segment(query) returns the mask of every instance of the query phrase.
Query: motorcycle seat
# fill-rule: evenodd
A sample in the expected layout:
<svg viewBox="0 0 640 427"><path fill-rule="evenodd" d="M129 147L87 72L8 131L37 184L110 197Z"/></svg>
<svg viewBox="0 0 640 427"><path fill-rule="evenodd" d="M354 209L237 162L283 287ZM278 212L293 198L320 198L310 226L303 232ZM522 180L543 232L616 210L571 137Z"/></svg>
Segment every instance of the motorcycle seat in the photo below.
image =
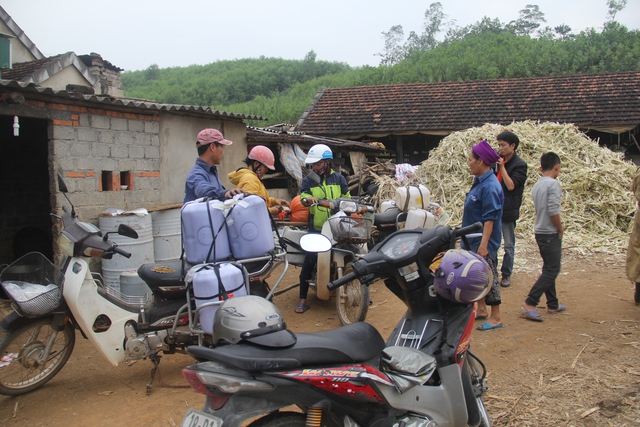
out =
<svg viewBox="0 0 640 427"><path fill-rule="evenodd" d="M266 371L295 369L303 366L324 365L365 362L379 356L381 352L386 346L384 340L378 331L368 323L359 322L331 330L311 333L302 333L296 334L296 343L289 347L279 348L262 346L243 341L237 344L225 345L214 348L208 348L200 346L188 346L188 353L198 360L203 361L211 360L229 365L235 368L247 371Z"/></svg>
<svg viewBox="0 0 640 427"><path fill-rule="evenodd" d="M391 207L384 212L380 213L374 213L374 225L378 226L381 225L389 225L393 224L395 225L398 215L404 214L397 220L401 222L406 220L406 213L403 213L403 211L396 207Z"/></svg>

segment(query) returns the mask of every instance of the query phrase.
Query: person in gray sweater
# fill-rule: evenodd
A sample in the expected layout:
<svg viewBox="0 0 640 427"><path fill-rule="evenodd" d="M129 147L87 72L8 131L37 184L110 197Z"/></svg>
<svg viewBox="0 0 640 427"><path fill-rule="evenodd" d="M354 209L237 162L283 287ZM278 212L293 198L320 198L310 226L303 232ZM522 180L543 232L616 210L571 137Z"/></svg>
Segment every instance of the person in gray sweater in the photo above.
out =
<svg viewBox="0 0 640 427"><path fill-rule="evenodd" d="M521 313L527 319L539 322L543 320L536 308L542 295L545 294L547 305L547 313L556 314L566 310L566 305L560 305L556 293L556 279L560 272L562 247L563 227L560 216L561 208L562 190L560 184L557 180L560 170L560 158L556 153L548 152L542 155L540 161L540 169L543 175L533 187L532 193L536 214L536 220L534 228L535 236L543 262L541 274L531 289L524 303Z"/></svg>

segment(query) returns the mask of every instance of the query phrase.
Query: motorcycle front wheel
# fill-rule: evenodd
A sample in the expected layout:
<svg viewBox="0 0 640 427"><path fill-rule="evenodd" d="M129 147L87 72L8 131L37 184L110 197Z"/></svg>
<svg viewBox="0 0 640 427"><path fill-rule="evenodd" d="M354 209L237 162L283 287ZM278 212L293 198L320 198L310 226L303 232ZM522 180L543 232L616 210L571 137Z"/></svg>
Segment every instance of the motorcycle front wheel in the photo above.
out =
<svg viewBox="0 0 640 427"><path fill-rule="evenodd" d="M348 325L356 322L360 322L365 320L368 311L369 299L369 290L368 286L362 285L358 279L354 279L348 283L336 289L336 300L338 317L342 325ZM353 268L349 267L345 270L345 275L351 272Z"/></svg>
<svg viewBox="0 0 640 427"><path fill-rule="evenodd" d="M55 338L47 360L39 362L39 357L43 352L50 338L55 332L51 327L52 318L42 318L34 320L4 334L0 339L0 394L14 396L25 394L39 388L55 376L67 362L73 350L75 342L75 332L72 324L68 322Z"/></svg>

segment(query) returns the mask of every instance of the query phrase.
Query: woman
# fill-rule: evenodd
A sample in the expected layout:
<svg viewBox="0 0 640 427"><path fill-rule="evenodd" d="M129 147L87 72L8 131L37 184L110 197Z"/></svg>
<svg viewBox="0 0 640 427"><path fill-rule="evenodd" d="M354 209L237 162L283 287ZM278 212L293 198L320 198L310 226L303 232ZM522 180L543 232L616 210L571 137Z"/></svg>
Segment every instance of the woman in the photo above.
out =
<svg viewBox="0 0 640 427"><path fill-rule="evenodd" d="M491 267L493 275L491 289L484 299L478 302L478 308L477 319L487 319L477 330L484 331L503 327L500 311L501 298L497 267L497 254L501 241L501 219L504 200L504 195L500 184L490 166L499 159L498 155L484 139L470 150L467 161L471 174L475 177L471 188L466 197L463 215L462 226L467 226L480 221L483 225L482 237L468 238L469 247L462 246L466 249L474 251L485 258ZM487 306L491 306L491 313L488 317Z"/></svg>
<svg viewBox="0 0 640 427"><path fill-rule="evenodd" d="M289 206L289 202L285 200L269 197L268 193L262 181L268 170L275 170L274 164L275 160L274 156L270 149L264 146L258 145L251 149L245 161L247 168L241 168L234 172L228 174L229 179L236 188L241 189L246 193L258 195L266 201L269 210L272 215L277 215L283 206Z"/></svg>

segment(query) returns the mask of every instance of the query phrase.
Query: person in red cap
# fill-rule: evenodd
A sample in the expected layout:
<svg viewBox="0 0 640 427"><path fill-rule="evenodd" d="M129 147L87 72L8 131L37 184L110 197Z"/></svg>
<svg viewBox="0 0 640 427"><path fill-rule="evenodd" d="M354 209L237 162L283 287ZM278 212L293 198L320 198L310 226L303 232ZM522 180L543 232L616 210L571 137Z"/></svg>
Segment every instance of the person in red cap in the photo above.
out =
<svg viewBox="0 0 640 427"><path fill-rule="evenodd" d="M231 145L232 141L225 139L219 130L211 128L207 128L198 133L196 145L198 152L198 157L186 180L184 202L185 203L204 197L208 197L212 199L223 200L231 198L237 194L244 193L239 189L226 190L219 179L217 167L221 162L223 158L223 147Z"/></svg>
<svg viewBox="0 0 640 427"><path fill-rule="evenodd" d="M497 267L497 252L502 240L501 229L501 220L504 201L504 194L500 183L490 167L500 159L499 154L484 140L473 146L469 153L467 161L471 173L474 177L472 186L466 197L463 213L462 226L468 226L480 221L483 225L482 237L468 238L468 246L463 242L462 247L477 253L486 259L493 271L493 281L489 285L491 289L484 299L478 302L478 319L485 318L486 322L476 329L484 331L503 327L500 311L501 298ZM487 311L487 306L491 306L491 312L489 317Z"/></svg>
<svg viewBox="0 0 640 427"><path fill-rule="evenodd" d="M257 145L251 149L245 161L246 166L228 174L228 178L233 185L249 194L254 194L263 198L267 204L269 210L272 215L277 215L282 210L282 206L289 206L289 202L283 199L278 199L270 197L265 186L262 181L268 170L275 170L275 158L271 150L267 146Z"/></svg>

